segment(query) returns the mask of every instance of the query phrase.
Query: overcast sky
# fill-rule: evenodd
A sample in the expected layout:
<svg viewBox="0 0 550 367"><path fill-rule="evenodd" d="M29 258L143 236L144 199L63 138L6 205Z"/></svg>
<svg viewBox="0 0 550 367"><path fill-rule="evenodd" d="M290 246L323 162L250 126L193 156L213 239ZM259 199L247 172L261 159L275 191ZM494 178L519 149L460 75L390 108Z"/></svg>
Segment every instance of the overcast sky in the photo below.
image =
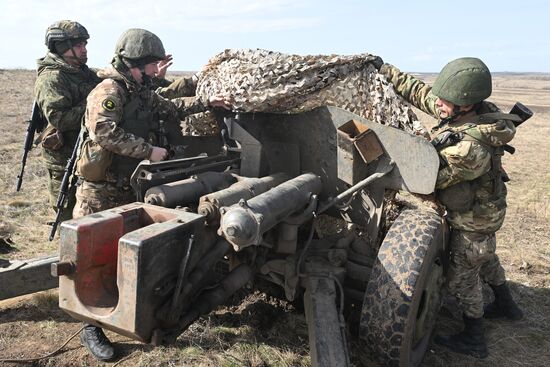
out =
<svg viewBox="0 0 550 367"><path fill-rule="evenodd" d="M474 56L483 59L492 71L550 72L550 0L496 1L473 0L445 1L382 0L370 1L337 0L331 1L317 0L174 0L0 0L0 68L21 68L34 69L38 58L45 54L44 35L46 28L56 20L69 19L78 21L87 28L91 36L88 46L89 66L102 67L108 64L113 54L114 46L120 34L128 28L145 28L155 33L163 40L166 50L174 55L174 64L171 69L182 71L198 70L212 56L226 48L263 48L287 53L306 54L353 54L368 52L380 55L385 60L405 70L423 72L439 71L445 63L457 57Z"/></svg>

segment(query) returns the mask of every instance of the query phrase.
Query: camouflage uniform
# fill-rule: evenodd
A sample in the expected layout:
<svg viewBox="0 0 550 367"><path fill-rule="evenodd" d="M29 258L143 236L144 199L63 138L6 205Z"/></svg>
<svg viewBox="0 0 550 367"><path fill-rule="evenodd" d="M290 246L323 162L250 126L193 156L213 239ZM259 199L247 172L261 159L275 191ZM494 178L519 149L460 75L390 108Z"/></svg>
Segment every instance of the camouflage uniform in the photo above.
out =
<svg viewBox="0 0 550 367"><path fill-rule="evenodd" d="M49 148L43 145L42 156L48 171L48 186L51 205L55 208L66 164L72 153L81 125L81 119L84 114L87 94L101 81L95 72L84 65L79 68L71 66L60 55L50 52L43 58L38 60L38 75L35 85L35 92L36 100L44 116L48 122L44 135L53 133L55 129L61 133L63 141L62 146ZM75 202L74 193L69 196L63 220L70 218L70 214Z"/></svg>
<svg viewBox="0 0 550 367"><path fill-rule="evenodd" d="M439 134L450 131L463 133L463 139L440 150L439 153L442 163L437 179L436 188L438 193L464 182L470 182L473 194L473 204L465 210L455 211L447 207L447 220L452 229L451 242L451 260L448 285L451 292L456 295L462 306L465 315L472 318L483 317L483 301L481 289L481 279L492 285L498 286L505 282L504 271L495 252L496 248L495 232L500 228L504 220L506 209L506 189L500 177L493 179L492 174L495 154L502 154L497 150L511 140L515 133L514 123L507 120L499 120L489 124L476 124L475 118L448 124ZM388 64L384 64L381 71L394 85L398 93L416 107L439 120L439 114L436 107L437 96L432 93L432 87ZM495 105L484 100L476 113L481 114L500 111ZM495 185L502 185L495 196Z"/></svg>
<svg viewBox="0 0 550 367"><path fill-rule="evenodd" d="M190 97L195 96L197 86L192 77L181 77L171 82L165 79L159 80L157 81L154 79L158 88L156 89L156 93L168 99L172 99L182 97Z"/></svg>
<svg viewBox="0 0 550 367"><path fill-rule="evenodd" d="M198 99L191 97L184 97L168 100L146 87L135 82L128 71L123 68L120 60L116 56L112 66L97 73L104 79L88 96L85 118L85 127L87 136L83 144L91 144L104 153L108 152L108 163L103 178L91 180L82 169L84 157L82 151L77 162L77 173L84 181L78 186L76 195L77 203L72 214L76 218L131 202L135 199L129 180L131 175L141 160L149 158L154 144L150 143L149 136L154 132L156 120L162 119L171 123L179 124L179 120L188 115L205 111L205 105ZM180 88L173 88L172 93L182 93Z"/></svg>

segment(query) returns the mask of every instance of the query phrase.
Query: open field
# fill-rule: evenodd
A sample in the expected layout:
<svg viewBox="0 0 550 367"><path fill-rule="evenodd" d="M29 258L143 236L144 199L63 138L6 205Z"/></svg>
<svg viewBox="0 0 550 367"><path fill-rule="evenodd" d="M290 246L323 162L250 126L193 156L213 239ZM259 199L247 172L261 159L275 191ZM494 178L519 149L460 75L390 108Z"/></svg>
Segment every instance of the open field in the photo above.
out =
<svg viewBox="0 0 550 367"><path fill-rule="evenodd" d="M521 101L535 112L535 116L519 128L512 145L517 149L516 155L504 157L504 165L512 180L508 186L508 213L504 226L497 234L498 252L515 296L526 315L525 319L517 323L498 321L486 323L490 357L481 361L451 353L432 344L424 362L424 366L550 366L550 163L550 74L495 74L492 100L507 112L515 101ZM118 366L309 366L307 327L304 317L287 304L267 297L259 292L243 296L244 301L218 310L196 323L172 347L154 348L112 333L107 333L120 351ZM48 204L45 171L41 165L37 148L29 154L22 191L18 194L14 191L26 126L24 122L29 117L33 95L34 72L21 70L0 70L0 189L0 258L23 259L56 253L58 243L46 241L50 228L47 224L55 216ZM17 299L0 302L0 358L30 358L40 356L54 350L80 328L80 324L58 309L56 291L50 291ZM75 338L55 357L31 363L37 366L93 366L104 365L95 361ZM445 333L454 330L461 325L446 312L441 312L437 328ZM358 366L369 364L360 344L352 343L353 362ZM434 124L424 114L418 113L425 125ZM433 81L435 75L421 75L428 81Z"/></svg>

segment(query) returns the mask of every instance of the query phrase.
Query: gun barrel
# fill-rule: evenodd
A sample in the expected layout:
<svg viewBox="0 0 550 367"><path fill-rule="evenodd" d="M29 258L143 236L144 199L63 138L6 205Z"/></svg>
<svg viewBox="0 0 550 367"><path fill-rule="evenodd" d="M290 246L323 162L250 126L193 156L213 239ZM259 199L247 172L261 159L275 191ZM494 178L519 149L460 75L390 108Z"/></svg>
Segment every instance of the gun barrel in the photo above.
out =
<svg viewBox="0 0 550 367"><path fill-rule="evenodd" d="M306 173L283 183L262 194L254 197L247 201L242 201L227 208L222 208L221 224L218 233L224 237L232 244L235 251L239 251L248 246L260 243L263 234L285 218L306 206L313 194L320 194L322 187L321 178L312 173Z"/></svg>
<svg viewBox="0 0 550 367"><path fill-rule="evenodd" d="M16 191L19 192L22 185L23 177L27 159L28 153L32 148L34 138L35 130L31 120L28 125L24 143L23 154L21 160L21 169L19 175L17 176Z"/></svg>

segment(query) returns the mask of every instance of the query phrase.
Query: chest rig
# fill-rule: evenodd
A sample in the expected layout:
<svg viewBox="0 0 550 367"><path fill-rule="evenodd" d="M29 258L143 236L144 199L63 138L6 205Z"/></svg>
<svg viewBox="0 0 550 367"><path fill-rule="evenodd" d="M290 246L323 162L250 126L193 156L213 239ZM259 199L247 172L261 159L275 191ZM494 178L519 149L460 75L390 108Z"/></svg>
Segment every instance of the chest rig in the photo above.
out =
<svg viewBox="0 0 550 367"><path fill-rule="evenodd" d="M474 180L461 182L444 189L436 190L437 198L449 211L462 212L473 211L481 212L484 205L491 202L496 209L503 209L506 205L506 189L505 184L509 179L502 166L502 158L505 150L513 152L513 148L507 145L497 146L489 144L476 127L477 125L492 124L496 123L500 120L509 120L515 123L521 120L517 115L498 112L477 115L465 121L460 127L449 127L441 132L431 141L438 152L449 146L457 144L461 141L473 141L483 146L489 153L491 157L491 167L489 171ZM489 189L489 196L479 196L479 188ZM443 168L447 163L442 159L441 164Z"/></svg>
<svg viewBox="0 0 550 367"><path fill-rule="evenodd" d="M151 135L156 135L158 128L158 117L155 113L154 108L152 92L146 88L129 94L128 98L128 102L124 105L122 119L118 126L126 132L142 138L149 142ZM129 180L131 175L137 166L141 159L130 157L114 153L108 176L116 180L118 186L129 187ZM116 81L125 88L124 83Z"/></svg>

